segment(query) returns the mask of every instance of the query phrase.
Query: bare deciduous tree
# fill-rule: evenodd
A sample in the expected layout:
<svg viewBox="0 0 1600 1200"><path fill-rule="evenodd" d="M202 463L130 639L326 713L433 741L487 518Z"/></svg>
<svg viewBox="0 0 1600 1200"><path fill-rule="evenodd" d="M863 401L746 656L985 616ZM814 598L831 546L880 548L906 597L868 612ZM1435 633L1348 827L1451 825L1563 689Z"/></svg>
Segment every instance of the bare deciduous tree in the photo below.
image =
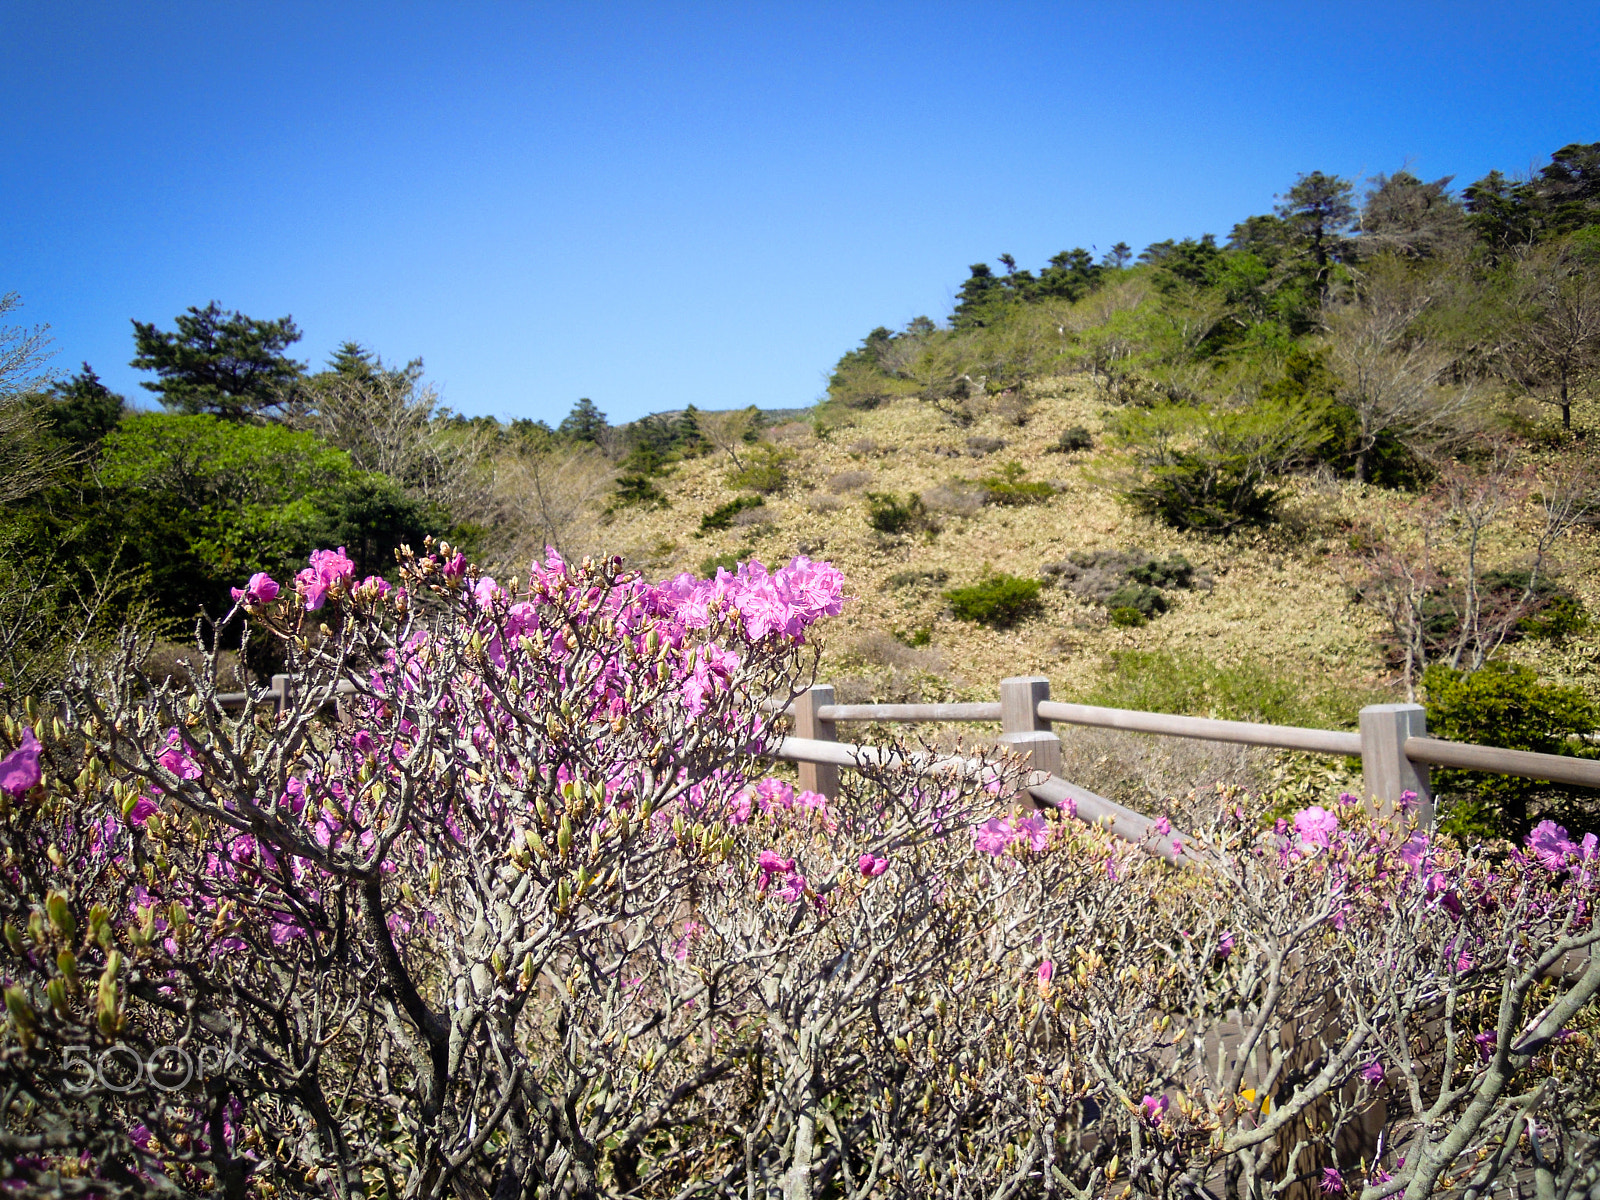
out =
<svg viewBox="0 0 1600 1200"><path fill-rule="evenodd" d="M1513 270L1514 319L1498 354L1504 371L1520 388L1560 409L1564 429L1571 429L1571 391L1589 384L1600 365L1600 271L1594 251L1586 253L1568 243L1534 249L1521 258Z"/></svg>

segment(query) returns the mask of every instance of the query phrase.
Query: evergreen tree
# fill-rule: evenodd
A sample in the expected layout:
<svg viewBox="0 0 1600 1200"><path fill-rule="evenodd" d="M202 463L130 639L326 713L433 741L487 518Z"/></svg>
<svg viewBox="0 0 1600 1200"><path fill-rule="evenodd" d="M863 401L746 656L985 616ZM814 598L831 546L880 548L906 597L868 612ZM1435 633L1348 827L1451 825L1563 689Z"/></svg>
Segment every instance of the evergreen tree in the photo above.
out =
<svg viewBox="0 0 1600 1200"><path fill-rule="evenodd" d="M981 327L991 320L996 303L1004 297L1006 290L1000 278L996 277L986 262L969 266L970 275L958 291L958 300L952 315L952 326L957 329Z"/></svg>
<svg viewBox="0 0 1600 1200"><path fill-rule="evenodd" d="M302 377L306 365L288 358L283 352L302 337L291 316L272 321L255 320L237 312L226 312L214 300L203 309L192 307L176 318L176 332L162 332L153 324L132 321L137 353L130 366L158 373L159 381L140 385L157 394L165 407L185 414L209 413L233 420L256 419L285 403L289 389Z"/></svg>
<svg viewBox="0 0 1600 1200"><path fill-rule="evenodd" d="M1348 235L1352 228L1355 214L1350 181L1315 170L1300 176L1275 208L1275 214L1284 222L1293 244L1311 259L1318 286L1325 286L1330 264L1346 260L1349 253Z"/></svg>
<svg viewBox="0 0 1600 1200"><path fill-rule="evenodd" d="M605 414L598 409L590 398L580 398L557 428L558 434L571 440L598 444L601 436L610 426Z"/></svg>
<svg viewBox="0 0 1600 1200"><path fill-rule="evenodd" d="M49 392L46 414L51 433L76 448L89 448L95 446L118 425L124 412L125 400L106 387L86 361L79 373L56 385Z"/></svg>
<svg viewBox="0 0 1600 1200"><path fill-rule="evenodd" d="M1133 259L1131 248L1125 241L1119 241L1111 247L1102 258L1101 267L1117 270L1125 269Z"/></svg>
<svg viewBox="0 0 1600 1200"><path fill-rule="evenodd" d="M1471 234L1461 204L1449 193L1450 175L1427 183L1405 170L1389 175L1377 175L1361 210L1359 247L1364 254L1395 253L1414 258L1430 258L1462 245Z"/></svg>

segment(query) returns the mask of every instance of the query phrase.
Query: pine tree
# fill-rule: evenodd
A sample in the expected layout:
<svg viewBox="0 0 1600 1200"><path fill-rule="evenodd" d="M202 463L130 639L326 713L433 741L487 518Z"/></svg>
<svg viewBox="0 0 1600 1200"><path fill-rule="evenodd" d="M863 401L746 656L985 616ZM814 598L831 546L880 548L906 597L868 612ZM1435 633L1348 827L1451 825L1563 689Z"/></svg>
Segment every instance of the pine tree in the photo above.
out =
<svg viewBox="0 0 1600 1200"><path fill-rule="evenodd" d="M285 403L294 384L302 377L306 365L288 358L283 352L302 337L291 316L265 322L223 310L214 300L203 309L192 307L175 319L176 332L163 332L151 324L132 321L137 352L131 366L158 373L159 381L140 385L157 394L165 407L184 413L210 413L233 420L257 419Z"/></svg>
<svg viewBox="0 0 1600 1200"><path fill-rule="evenodd" d="M610 428L606 415L597 408L590 398L580 398L557 428L557 434L575 441L598 443L602 434Z"/></svg>

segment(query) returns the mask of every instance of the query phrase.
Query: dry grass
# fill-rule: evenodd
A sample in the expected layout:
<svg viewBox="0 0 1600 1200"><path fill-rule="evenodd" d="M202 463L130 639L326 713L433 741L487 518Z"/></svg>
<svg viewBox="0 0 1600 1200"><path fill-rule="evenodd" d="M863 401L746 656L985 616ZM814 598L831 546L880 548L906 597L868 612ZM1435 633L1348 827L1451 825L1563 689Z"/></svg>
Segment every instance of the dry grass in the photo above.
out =
<svg viewBox="0 0 1600 1200"><path fill-rule="evenodd" d="M1383 685L1374 618L1346 597L1357 567L1349 545L1354 525L1397 510L1396 494L1344 481L1309 478L1290 480L1282 524L1222 540L1176 532L1133 513L1084 477L1104 456L1105 401L1086 379L1065 378L1031 384L1023 401L1032 418L1020 428L991 406L971 427L957 428L923 403L909 397L848 417L854 423L808 445L793 465L791 486L766 501L769 521L688 540L652 560L650 570L661 575L692 568L709 554L731 553L776 564L801 551L835 562L855 600L823 629L822 680L849 683L858 698L992 699L1002 676L1046 675L1057 698L1079 699L1099 684L1112 651L1154 649L1229 666L1257 662L1302 682L1308 693ZM1055 587L1044 591L1040 617L999 632L955 621L938 587L884 588L890 576L910 571L946 571L950 588L973 583L989 571L1038 578L1041 566L1077 552L1112 551L1132 546L1164 558L1177 552L1215 577L1212 591L1170 591L1172 610L1140 629L1108 626L1102 611ZM1178 743L1174 749L1142 750L1134 742L1090 741L1099 748L1075 757L1073 767L1112 790L1180 794L1204 780L1232 779L1255 768L1235 751ZM630 515L611 531L616 546L666 547L730 496L710 459L687 462L664 485L670 508ZM1053 478L1063 490L1042 504L1021 509L984 506L976 482L990 467L953 449L979 437L1006 441L1006 458L1022 463L1031 478ZM849 494L870 484L871 490L919 496L943 517L942 532L886 538L867 527L865 506ZM930 630L931 648L960 676L852 659L864 637L887 630ZM1599 627L1560 644L1526 643L1515 652L1546 673L1596 689ZM1557 551L1570 569L1563 580L1593 612L1600 612L1600 548L1591 529ZM1514 561L1533 530L1525 519L1497 534L1489 554L1498 561ZM1097 448L1066 459L1050 452L1062 428L1087 427ZM867 473L853 455L868 440L886 450ZM844 734L870 739L869 729Z"/></svg>

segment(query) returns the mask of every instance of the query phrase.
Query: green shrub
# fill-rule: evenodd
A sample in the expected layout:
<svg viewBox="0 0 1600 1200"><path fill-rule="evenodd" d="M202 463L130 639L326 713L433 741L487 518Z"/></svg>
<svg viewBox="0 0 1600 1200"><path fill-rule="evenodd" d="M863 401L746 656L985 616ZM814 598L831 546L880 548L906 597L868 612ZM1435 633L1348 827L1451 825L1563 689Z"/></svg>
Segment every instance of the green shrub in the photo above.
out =
<svg viewBox="0 0 1600 1200"><path fill-rule="evenodd" d="M1118 414L1114 426L1115 444L1121 453L1117 464L1102 479L1129 505L1178 529L1224 534L1242 526L1270 523L1275 515L1280 494L1271 484L1275 478L1308 459L1318 443L1317 413L1300 403L1262 401L1247 409L1206 408L1171 402Z"/></svg>
<svg viewBox="0 0 1600 1200"><path fill-rule="evenodd" d="M1000 628L1007 627L1040 610L1039 594L1042 587L1040 581L1002 574L988 577L970 586L948 590L944 594L951 604L956 618Z"/></svg>
<svg viewBox="0 0 1600 1200"><path fill-rule="evenodd" d="M1024 481L1025 470L1019 463L1011 462L1004 465L998 473L983 478L979 480L988 503L1009 506L1019 506L1043 502L1055 494L1055 489L1045 481Z"/></svg>
<svg viewBox="0 0 1600 1200"><path fill-rule="evenodd" d="M782 490L788 483L787 464L797 456L793 450L768 443L761 443L752 447L745 457L744 465L726 478L729 486L736 489L746 489L768 495Z"/></svg>
<svg viewBox="0 0 1600 1200"><path fill-rule="evenodd" d="M1600 725L1600 709L1577 688L1541 682L1534 671L1522 665L1493 660L1471 674L1435 664L1423 674L1429 733L1440 738L1549 754L1600 757L1600 748L1581 739ZM1545 811L1562 812L1595 797L1593 791L1518 777L1443 769L1435 774L1434 789L1445 800L1441 825L1459 836L1501 836L1520 839L1533 824L1534 815ZM1565 811L1563 819L1573 825L1593 824L1593 819Z"/></svg>
<svg viewBox="0 0 1600 1200"><path fill-rule="evenodd" d="M1148 623L1148 616L1136 606L1119 606L1111 609L1109 615L1112 624L1121 627L1142 627Z"/></svg>
<svg viewBox="0 0 1600 1200"><path fill-rule="evenodd" d="M740 561L738 554L730 553L710 556L702 560L699 566L699 575L704 578L714 578L719 568L725 569L731 572L736 571Z"/></svg>
<svg viewBox="0 0 1600 1200"><path fill-rule="evenodd" d="M1589 627L1589 619L1579 599L1564 591L1558 591L1547 599L1541 608L1518 623L1518 630L1528 636L1556 640L1582 631Z"/></svg>
<svg viewBox="0 0 1600 1200"><path fill-rule="evenodd" d="M1127 573L1129 580L1154 588L1189 588L1193 586L1195 569L1182 554L1174 554L1164 561L1153 559L1130 568Z"/></svg>
<svg viewBox="0 0 1600 1200"><path fill-rule="evenodd" d="M894 631L893 637L904 645L913 648L925 648L931 644L932 632L931 627L923 626L914 630L908 631Z"/></svg>
<svg viewBox="0 0 1600 1200"><path fill-rule="evenodd" d="M1168 602L1159 588L1143 583L1129 581L1116 590L1107 601L1107 606L1112 612L1114 623L1127 624L1114 620L1118 610L1133 610L1143 618L1139 624L1168 610Z"/></svg>
<svg viewBox="0 0 1600 1200"><path fill-rule="evenodd" d="M730 529L734 517L741 512L753 508L763 506L765 502L761 496L741 496L718 507L708 514L702 517L699 528L700 533Z"/></svg>
<svg viewBox="0 0 1600 1200"><path fill-rule="evenodd" d="M611 507L642 507L648 509L668 507L669 503L665 495L655 484L649 475L631 472L620 475L615 486Z"/></svg>
<svg viewBox="0 0 1600 1200"><path fill-rule="evenodd" d="M1054 446L1050 447L1050 452L1059 453L1071 453L1090 449L1094 446L1092 436L1086 427L1079 425L1063 430Z"/></svg>
<svg viewBox="0 0 1600 1200"><path fill-rule="evenodd" d="M868 507L868 524L877 531L888 534L898 534L907 532L926 521L926 511L920 498L913 494L902 501L892 494L869 492L864 494Z"/></svg>

